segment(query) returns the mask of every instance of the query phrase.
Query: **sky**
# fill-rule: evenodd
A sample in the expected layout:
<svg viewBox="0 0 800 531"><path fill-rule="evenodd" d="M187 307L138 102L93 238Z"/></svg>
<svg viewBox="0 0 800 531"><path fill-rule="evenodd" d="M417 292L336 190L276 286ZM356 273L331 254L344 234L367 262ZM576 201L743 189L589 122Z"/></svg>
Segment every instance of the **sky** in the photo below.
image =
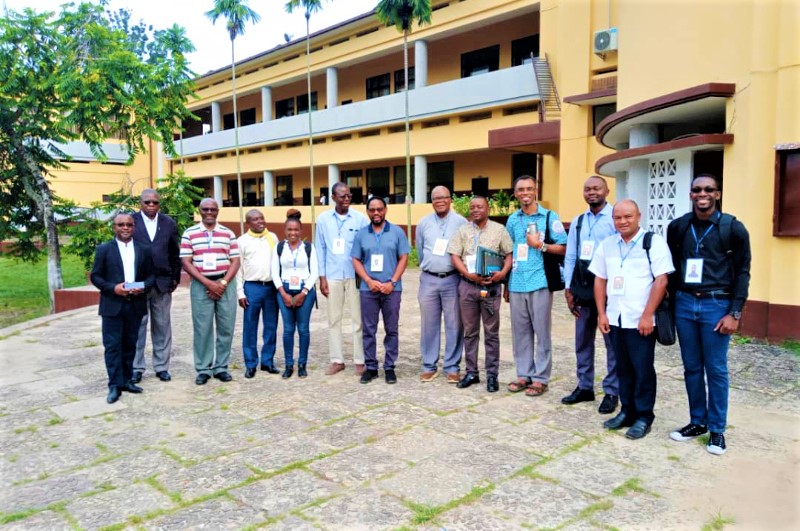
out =
<svg viewBox="0 0 800 531"><path fill-rule="evenodd" d="M230 42L224 19L219 18L214 26L204 13L213 7L213 0L111 0L110 7L113 11L125 7L131 9L133 21L141 20L157 29L167 28L176 23L186 28L188 36L197 50L189 55L192 70L198 75L230 65ZM288 34L297 39L305 36L305 18L302 10L289 14L284 11L285 0L250 0L248 5L262 17L257 25L247 25L244 34L237 37L235 42L236 60L239 61L285 43L284 34ZM312 33L370 11L374 8L379 0L322 0L322 10L311 16L310 29ZM9 10L20 11L28 6L38 12L59 10L59 6L68 0L0 0L0 6L4 5Z"/></svg>

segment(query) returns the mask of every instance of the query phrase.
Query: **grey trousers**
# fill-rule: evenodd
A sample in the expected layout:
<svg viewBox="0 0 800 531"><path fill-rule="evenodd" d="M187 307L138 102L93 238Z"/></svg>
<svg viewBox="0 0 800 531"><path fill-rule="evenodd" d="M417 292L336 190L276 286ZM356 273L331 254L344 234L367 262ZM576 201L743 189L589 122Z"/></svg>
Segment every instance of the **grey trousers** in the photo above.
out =
<svg viewBox="0 0 800 531"><path fill-rule="evenodd" d="M584 307L578 307L580 314L576 321L575 330L575 340L578 388L588 390L594 390L595 366L595 340L597 329L597 310L595 305ZM610 334L602 334L606 348L607 374L602 383L602 387L606 395L619 396L619 385L616 368L616 356Z"/></svg>
<svg viewBox="0 0 800 531"><path fill-rule="evenodd" d="M531 292L510 292L512 331L512 345L518 378L527 378L534 382L549 383L552 366L551 327L551 313L553 298L552 292L546 288ZM534 350L534 338L537 342Z"/></svg>
<svg viewBox="0 0 800 531"><path fill-rule="evenodd" d="M235 280L230 282L222 297L218 302L209 298L206 292L206 288L199 282L193 279L190 286L190 297L192 312L193 336L193 349L195 368L198 374L216 375L228 371L229 362L237 312L237 293Z"/></svg>
<svg viewBox="0 0 800 531"><path fill-rule="evenodd" d="M487 297L481 297L481 288L462 279L459 285L459 301L464 332L464 348L466 372L478 375L478 364L481 321L483 325L485 360L485 368L487 376L497 376L499 371L500 349L499 331L500 323L501 286L497 285L486 288L488 292Z"/></svg>
<svg viewBox="0 0 800 531"><path fill-rule="evenodd" d="M153 355L152 364L154 372L168 371L171 354L172 342L171 319L171 310L172 292L161 293L154 289L148 296L148 313L143 317L139 329L133 366L134 371L144 372L146 368L146 362L144 354L147 338L148 320L150 323Z"/></svg>
<svg viewBox="0 0 800 531"><path fill-rule="evenodd" d="M463 331L460 314L458 289L460 278L457 274L442 278L422 272L420 278L420 284L418 292L418 300L420 307L421 328L420 347L423 371L436 371L439 358L441 343L441 324L444 317L444 324L445 346L443 356L443 368L446 373L458 373L463 351Z"/></svg>

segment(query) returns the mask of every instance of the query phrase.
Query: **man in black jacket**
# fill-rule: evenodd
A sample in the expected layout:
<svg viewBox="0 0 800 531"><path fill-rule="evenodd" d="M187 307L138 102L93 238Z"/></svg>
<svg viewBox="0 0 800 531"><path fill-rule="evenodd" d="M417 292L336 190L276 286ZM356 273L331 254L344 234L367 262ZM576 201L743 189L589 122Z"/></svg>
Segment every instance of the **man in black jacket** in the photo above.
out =
<svg viewBox="0 0 800 531"><path fill-rule="evenodd" d="M114 218L113 225L115 239L100 245L97 249L91 275L91 281L100 291L99 314L102 318L102 330L105 360L109 383L108 404L118 400L122 391L141 394L142 388L131 382L133 361L138 333L142 318L147 312L146 292L153 286L154 282L149 248L133 241L134 219L130 214L119 214Z"/></svg>
<svg viewBox="0 0 800 531"><path fill-rule="evenodd" d="M146 368L144 352L146 344L148 320L150 324L153 355L152 365L157 377L164 382L170 381L169 365L172 343L171 318L171 307L172 293L179 284L181 272L180 252L180 238L176 222L168 216L160 212L160 197L154 189L144 189L140 198L141 211L133 216L135 223L133 238L137 243L150 247L155 283L147 298L148 312L143 318L140 326L133 365L132 383L139 383Z"/></svg>

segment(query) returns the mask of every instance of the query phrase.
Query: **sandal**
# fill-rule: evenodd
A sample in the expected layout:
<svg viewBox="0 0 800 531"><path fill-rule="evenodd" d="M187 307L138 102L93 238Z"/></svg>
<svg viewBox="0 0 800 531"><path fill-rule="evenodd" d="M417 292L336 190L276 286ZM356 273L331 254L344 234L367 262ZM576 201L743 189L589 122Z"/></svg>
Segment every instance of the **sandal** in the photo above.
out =
<svg viewBox="0 0 800 531"><path fill-rule="evenodd" d="M507 386L508 390L512 393L517 393L526 390L530 386L531 382L524 378L518 378L517 381L510 382Z"/></svg>
<svg viewBox="0 0 800 531"><path fill-rule="evenodd" d="M531 397L536 397L540 396L545 393L548 389L548 385L540 382L536 382L531 384L525 392L525 395Z"/></svg>

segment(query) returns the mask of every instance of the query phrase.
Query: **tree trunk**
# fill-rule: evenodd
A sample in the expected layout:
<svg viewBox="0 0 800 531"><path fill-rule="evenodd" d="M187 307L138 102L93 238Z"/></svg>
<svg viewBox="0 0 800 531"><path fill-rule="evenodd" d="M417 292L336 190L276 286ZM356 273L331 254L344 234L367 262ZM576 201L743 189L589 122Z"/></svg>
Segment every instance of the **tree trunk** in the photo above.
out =
<svg viewBox="0 0 800 531"><path fill-rule="evenodd" d="M404 83L405 82L404 90L405 116L405 127L406 175L406 197L407 221L407 237L410 246L412 243L412 235L411 204L414 198L411 194L410 155L410 139L409 106L409 90L408 67L408 46L407 42L408 30L404 30L403 35Z"/></svg>
<svg viewBox="0 0 800 531"><path fill-rule="evenodd" d="M313 147L312 113L311 90L310 55L310 12L306 9L306 28L307 32L306 41L307 82L308 128L309 126L309 161L311 197L310 201L311 215L311 241L313 242L315 222L315 185L314 170Z"/></svg>
<svg viewBox="0 0 800 531"><path fill-rule="evenodd" d="M237 181L238 199L240 231L240 235L244 234L243 196L241 173L238 128L239 124L236 91L236 77L235 64L234 41L232 37L231 42L231 56L232 78L233 109L234 125L234 137ZM217 205L220 208L224 205Z"/></svg>

